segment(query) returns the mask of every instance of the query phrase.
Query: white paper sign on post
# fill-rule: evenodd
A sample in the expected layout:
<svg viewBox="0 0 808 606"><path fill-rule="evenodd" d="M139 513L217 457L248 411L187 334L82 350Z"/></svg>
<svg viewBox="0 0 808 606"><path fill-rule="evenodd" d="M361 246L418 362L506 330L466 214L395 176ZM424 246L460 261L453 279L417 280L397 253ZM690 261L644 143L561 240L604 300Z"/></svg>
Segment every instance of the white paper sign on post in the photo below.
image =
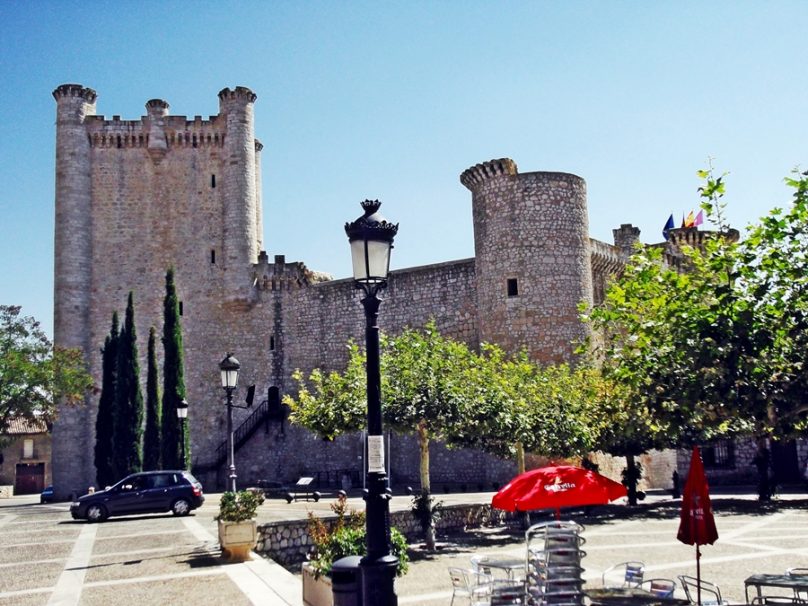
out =
<svg viewBox="0 0 808 606"><path fill-rule="evenodd" d="M379 435L368 435L368 472L384 473L386 471L385 466L385 462L383 436Z"/></svg>

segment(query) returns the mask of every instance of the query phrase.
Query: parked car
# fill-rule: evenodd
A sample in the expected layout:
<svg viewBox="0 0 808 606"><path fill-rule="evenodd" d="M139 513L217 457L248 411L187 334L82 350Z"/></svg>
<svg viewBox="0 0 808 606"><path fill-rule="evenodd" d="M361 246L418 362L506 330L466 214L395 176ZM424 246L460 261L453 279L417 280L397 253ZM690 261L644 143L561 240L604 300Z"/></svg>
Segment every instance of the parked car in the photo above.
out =
<svg viewBox="0 0 808 606"><path fill-rule="evenodd" d="M72 503L70 510L73 519L85 519L90 522L100 522L111 516L135 514L171 512L177 516L184 516L202 505L204 501L202 486L189 472L180 470L165 470L138 473L130 475L107 489L82 496Z"/></svg>
<svg viewBox="0 0 808 606"><path fill-rule="evenodd" d="M53 485L49 485L41 492L40 499L40 503L48 503L54 501L54 490Z"/></svg>

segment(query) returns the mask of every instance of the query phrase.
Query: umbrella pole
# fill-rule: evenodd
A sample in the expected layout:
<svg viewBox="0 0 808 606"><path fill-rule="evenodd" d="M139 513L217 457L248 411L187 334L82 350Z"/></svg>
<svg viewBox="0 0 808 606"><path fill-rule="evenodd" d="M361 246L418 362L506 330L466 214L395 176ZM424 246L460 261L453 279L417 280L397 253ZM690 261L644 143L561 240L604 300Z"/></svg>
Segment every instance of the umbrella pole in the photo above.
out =
<svg viewBox="0 0 808 606"><path fill-rule="evenodd" d="M697 602L698 606L701 606L702 602L701 601L701 595L700 572L700 551L698 541L696 544L697 572Z"/></svg>

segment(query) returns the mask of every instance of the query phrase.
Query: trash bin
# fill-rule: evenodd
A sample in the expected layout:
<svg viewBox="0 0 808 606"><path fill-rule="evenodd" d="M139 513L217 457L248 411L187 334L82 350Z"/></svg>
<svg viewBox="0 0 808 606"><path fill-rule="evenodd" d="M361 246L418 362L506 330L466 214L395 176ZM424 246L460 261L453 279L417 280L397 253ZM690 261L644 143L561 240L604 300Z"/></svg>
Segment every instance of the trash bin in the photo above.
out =
<svg viewBox="0 0 808 606"><path fill-rule="evenodd" d="M345 556L333 563L331 572L333 605L336 606L362 606L361 581L361 576L360 566L361 556Z"/></svg>

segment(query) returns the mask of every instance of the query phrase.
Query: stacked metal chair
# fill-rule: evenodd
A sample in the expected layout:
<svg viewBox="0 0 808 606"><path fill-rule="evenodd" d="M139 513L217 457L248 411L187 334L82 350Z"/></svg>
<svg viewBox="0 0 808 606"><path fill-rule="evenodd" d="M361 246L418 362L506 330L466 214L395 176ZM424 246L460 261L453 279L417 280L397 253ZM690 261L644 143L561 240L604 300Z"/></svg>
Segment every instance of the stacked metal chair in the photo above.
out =
<svg viewBox="0 0 808 606"><path fill-rule="evenodd" d="M584 529L582 525L572 522L553 521L532 526L526 532L526 585L527 603L536 606L582 606L584 602L583 584L581 560L587 553L581 549L586 540L581 535Z"/></svg>

